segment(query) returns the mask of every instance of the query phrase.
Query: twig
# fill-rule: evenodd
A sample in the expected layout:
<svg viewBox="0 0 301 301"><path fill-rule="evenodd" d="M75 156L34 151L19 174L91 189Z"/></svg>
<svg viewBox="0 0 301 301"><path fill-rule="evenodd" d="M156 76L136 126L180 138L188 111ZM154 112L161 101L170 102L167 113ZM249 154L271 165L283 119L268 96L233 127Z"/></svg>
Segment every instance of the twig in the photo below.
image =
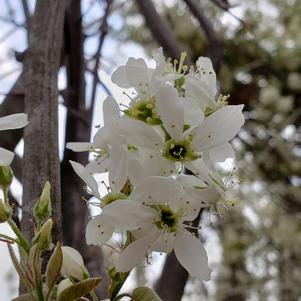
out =
<svg viewBox="0 0 301 301"><path fill-rule="evenodd" d="M158 44L162 46L166 53L173 58L179 59L181 52L185 49L177 40L173 32L165 21L161 17L156 10L155 6L151 0L147 1L143 0L136 0L138 6L142 15L144 16L146 24L152 33L154 38L157 40ZM188 59L186 64L190 65L193 63Z"/></svg>
<svg viewBox="0 0 301 301"><path fill-rule="evenodd" d="M100 26L100 32L101 32L100 36L97 50L95 54L95 63L94 67L92 71L93 77L92 91L91 95L90 108L90 114L93 112L96 96L97 85L99 82L98 72L100 61L102 47L106 36L108 31L108 27L107 20L109 16L111 7L111 5L113 2L113 0L107 0L107 5L103 18L103 20Z"/></svg>
<svg viewBox="0 0 301 301"><path fill-rule="evenodd" d="M207 38L208 42L209 55L212 59L215 70L218 70L220 66L223 54L223 46L221 41L217 35L211 23L204 13L203 9L202 8L199 3L195 0L184 0L184 1L190 10L191 12L198 21L204 32Z"/></svg>

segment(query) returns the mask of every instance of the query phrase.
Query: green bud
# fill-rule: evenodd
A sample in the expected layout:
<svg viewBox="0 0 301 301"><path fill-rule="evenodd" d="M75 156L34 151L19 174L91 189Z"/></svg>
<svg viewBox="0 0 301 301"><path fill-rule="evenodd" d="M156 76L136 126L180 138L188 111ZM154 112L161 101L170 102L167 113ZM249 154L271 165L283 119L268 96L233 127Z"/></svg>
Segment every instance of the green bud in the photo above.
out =
<svg viewBox="0 0 301 301"><path fill-rule="evenodd" d="M0 201L0 223L4 223L5 222L11 217L12 213L12 209L10 205L4 202Z"/></svg>
<svg viewBox="0 0 301 301"><path fill-rule="evenodd" d="M39 199L34 207L34 215L38 223L42 223L43 222L48 218L50 217L52 208L51 207L51 201L50 194L51 186L50 182L47 181L44 186L42 193Z"/></svg>
<svg viewBox="0 0 301 301"><path fill-rule="evenodd" d="M0 187L4 190L8 190L12 182L13 178L13 173L10 167L8 166L0 166Z"/></svg>
<svg viewBox="0 0 301 301"><path fill-rule="evenodd" d="M48 219L42 226L38 233L37 233L33 239L32 243L33 245L37 243L39 244L39 246L40 250L44 250L49 249L50 246L52 242L52 238L51 233L53 225L53 223L52 219Z"/></svg>

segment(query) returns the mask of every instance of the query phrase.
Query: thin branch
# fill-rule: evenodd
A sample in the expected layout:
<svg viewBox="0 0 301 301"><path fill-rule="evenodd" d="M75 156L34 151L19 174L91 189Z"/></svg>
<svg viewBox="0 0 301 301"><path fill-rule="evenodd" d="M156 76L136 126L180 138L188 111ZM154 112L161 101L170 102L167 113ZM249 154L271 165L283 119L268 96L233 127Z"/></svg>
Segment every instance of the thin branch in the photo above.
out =
<svg viewBox="0 0 301 301"><path fill-rule="evenodd" d="M165 21L161 17L156 10L155 6L151 0L147 1L143 0L135 0L138 6L142 15L144 16L146 24L152 33L154 38L155 38L160 46L161 44L163 48L168 55L173 58L180 58L181 53L184 49L177 40L173 32ZM188 65L191 65L191 61L188 59Z"/></svg>
<svg viewBox="0 0 301 301"><path fill-rule="evenodd" d="M209 55L212 59L215 70L218 70L220 66L223 54L223 46L221 41L213 28L213 26L210 21L206 16L201 6L200 7L200 3L195 0L184 0L184 1L190 10L191 12L198 21L204 32L206 36L208 41L208 45Z"/></svg>
<svg viewBox="0 0 301 301"><path fill-rule="evenodd" d="M27 0L21 0L23 8L25 18L26 22L26 26L27 28L31 17L31 16Z"/></svg>
<svg viewBox="0 0 301 301"><path fill-rule="evenodd" d="M93 80L91 97L90 106L90 112L94 111L93 110L96 97L97 84L99 83L98 71L100 62L101 52L104 41L108 31L108 25L107 20L109 16L111 7L113 0L107 0L107 5L103 18L103 20L100 26L100 32L101 32L98 45L97 51L95 54L95 63L93 71L92 70L93 76Z"/></svg>

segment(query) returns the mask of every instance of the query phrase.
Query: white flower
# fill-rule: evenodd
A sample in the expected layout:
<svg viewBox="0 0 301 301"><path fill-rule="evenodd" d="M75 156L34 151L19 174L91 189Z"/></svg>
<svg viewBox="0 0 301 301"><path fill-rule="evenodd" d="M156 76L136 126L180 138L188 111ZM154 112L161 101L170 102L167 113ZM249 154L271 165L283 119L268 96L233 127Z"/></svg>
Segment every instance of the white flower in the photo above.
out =
<svg viewBox="0 0 301 301"><path fill-rule="evenodd" d="M111 97L107 97L103 104L104 118L104 126L98 130L93 139L92 143L71 142L67 144L67 148L68 148L74 151L89 151L95 153L96 158L86 166L87 172L96 173L100 173L109 172L110 185L114 188L115 191L120 191L126 182L129 174L129 161L135 152L131 150L129 150L126 138L120 134L121 121L119 107L115 100ZM96 192L93 188L92 191Z"/></svg>
<svg viewBox="0 0 301 301"><path fill-rule="evenodd" d="M127 62L125 66L121 66L116 70L114 71L111 78L112 82L123 88L135 88L137 92L141 92L144 93L151 80L154 70L155 69L148 68L146 62L141 58L135 59L137 58L130 57Z"/></svg>
<svg viewBox="0 0 301 301"><path fill-rule="evenodd" d="M20 113L19 114L15 114L0 118L0 131L3 130L17 129L22 128L28 124L27 115L28 114ZM5 149L0 147L0 166L6 166L10 165L13 159L14 155L14 153Z"/></svg>
<svg viewBox="0 0 301 301"><path fill-rule="evenodd" d="M165 86L158 89L156 102L158 111L167 135L167 139L155 129L139 121L133 120L123 120L125 125L122 129L123 135L128 137L128 141L132 144L153 150L154 154L161 153L164 158L169 161L182 163L185 167L191 169L191 165L194 165L198 158L201 158L204 152L213 151L212 157L215 158L222 155L221 152L228 155L230 153L228 149L230 147L226 143L234 137L244 123L244 117L242 113L243 105L235 106L231 105L220 108L205 119L203 115L196 111L196 116L191 110L189 114L185 108L185 102L188 98L179 97L176 89L170 86ZM187 116L191 116L190 123L186 125L185 115L185 111ZM155 159L149 164L156 164ZM225 147L228 150L224 153ZM187 125L188 129L184 130Z"/></svg>
<svg viewBox="0 0 301 301"><path fill-rule="evenodd" d="M174 249L176 255L179 261L188 271L191 275L207 281L210 276L210 270L208 264L207 256L204 248L199 240L185 229L191 227L183 222L195 220L199 212L201 205L198 203L186 198L185 191L181 185L172 178L164 177L149 177L140 182L131 194L128 200L117 200L110 205L104 208L106 218L109 218L111 223L117 228L131 231L136 238L136 240L128 245L122 252L116 264L116 269L121 272L128 271L141 262L144 256L152 251L165 252L170 252Z"/></svg>
<svg viewBox="0 0 301 301"><path fill-rule="evenodd" d="M82 257L78 251L70 247L64 246L62 248L63 257L63 261L61 269L61 274L65 277L71 277L77 280L82 280L88 277L90 275L89 274L84 264L83 258Z"/></svg>
<svg viewBox="0 0 301 301"><path fill-rule="evenodd" d="M95 196L96 198L100 199L101 197L99 192L98 185L95 179L89 170L79 163L74 161L70 161L70 163L72 166L77 175L85 182L87 186L90 190L91 194Z"/></svg>

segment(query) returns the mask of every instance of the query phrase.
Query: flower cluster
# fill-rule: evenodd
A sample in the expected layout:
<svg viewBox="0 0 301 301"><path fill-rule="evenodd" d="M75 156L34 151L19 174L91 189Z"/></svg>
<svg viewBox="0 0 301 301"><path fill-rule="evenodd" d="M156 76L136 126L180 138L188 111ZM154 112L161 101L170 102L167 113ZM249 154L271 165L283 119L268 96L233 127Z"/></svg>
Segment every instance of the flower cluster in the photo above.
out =
<svg viewBox="0 0 301 301"><path fill-rule="evenodd" d="M200 57L194 66L189 67L184 64L185 54L177 61L166 60L160 48L154 55L156 68L149 68L143 59L129 58L126 64L118 68L112 75L112 81L120 87L134 90L129 106L121 106L110 96L103 103L104 125L96 133L91 143L72 142L66 146L73 151L88 151L94 153L94 159L85 167L76 162L71 162L75 171L86 183L90 193L96 197L102 210L101 214L91 219L87 225L86 238L88 243L101 246L108 243L114 232L123 233L124 241L116 265L116 271L127 272L139 263L153 251L168 253L173 250L180 263L193 276L207 281L211 276L206 252L200 241L189 230L202 208L207 207L217 211L220 204L227 206L225 195L227 185L215 169L215 162L221 162L235 154L229 142L238 132L245 120L242 113L243 105L228 105L228 96L217 95L216 76L209 58ZM109 184L107 195L101 196L94 174L108 172Z"/></svg>

